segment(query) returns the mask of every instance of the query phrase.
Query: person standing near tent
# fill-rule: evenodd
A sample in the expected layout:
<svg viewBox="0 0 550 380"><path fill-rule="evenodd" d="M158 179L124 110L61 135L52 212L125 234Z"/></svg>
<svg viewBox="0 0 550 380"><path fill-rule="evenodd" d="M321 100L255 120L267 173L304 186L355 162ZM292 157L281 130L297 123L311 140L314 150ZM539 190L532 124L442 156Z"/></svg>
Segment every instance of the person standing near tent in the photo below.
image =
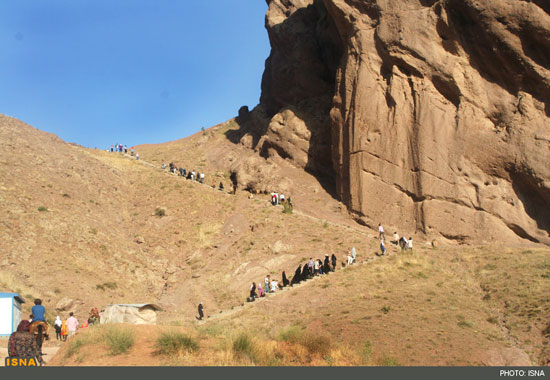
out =
<svg viewBox="0 0 550 380"><path fill-rule="evenodd" d="M202 320L203 320L204 316L203 308L203 304L202 301L201 301L198 306L198 310L199 318L197 319Z"/></svg>

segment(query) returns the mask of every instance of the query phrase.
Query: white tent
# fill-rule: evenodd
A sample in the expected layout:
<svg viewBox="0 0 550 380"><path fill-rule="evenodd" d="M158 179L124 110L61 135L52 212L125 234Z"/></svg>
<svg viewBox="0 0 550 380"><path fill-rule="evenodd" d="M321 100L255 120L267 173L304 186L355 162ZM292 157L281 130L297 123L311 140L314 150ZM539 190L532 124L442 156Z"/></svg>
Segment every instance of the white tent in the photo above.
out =
<svg viewBox="0 0 550 380"><path fill-rule="evenodd" d="M21 321L21 304L26 302L23 298L16 293L0 293L0 336L9 336L12 332L16 331L17 327Z"/></svg>
<svg viewBox="0 0 550 380"><path fill-rule="evenodd" d="M154 304L115 304L107 306L105 310L101 315L100 322L101 324L110 323L126 323L139 325L140 324L156 324L157 320L157 311L163 310L160 307Z"/></svg>

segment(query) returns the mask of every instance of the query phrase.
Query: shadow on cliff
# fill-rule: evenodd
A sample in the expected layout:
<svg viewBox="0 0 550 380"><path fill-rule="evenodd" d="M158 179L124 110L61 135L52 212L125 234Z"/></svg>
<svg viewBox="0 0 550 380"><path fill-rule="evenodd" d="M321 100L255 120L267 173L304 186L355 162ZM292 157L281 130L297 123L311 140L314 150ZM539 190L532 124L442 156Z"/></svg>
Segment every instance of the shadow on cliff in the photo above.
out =
<svg viewBox="0 0 550 380"><path fill-rule="evenodd" d="M343 47L335 23L330 17L322 1L315 0L313 4L288 14L284 21L268 29L272 50L266 64L262 82L262 93L259 106L250 113L246 107L242 107L236 120L240 128L226 132L226 136L232 143L239 144L247 136L246 144L259 152L260 156L267 158L274 151L282 158L292 160L292 152L286 151L269 132L269 124L273 116L287 108L291 108L297 117L303 121L311 134L305 170L316 178L325 191L337 200L335 173L333 168L330 112L335 86L337 68L343 54Z"/></svg>

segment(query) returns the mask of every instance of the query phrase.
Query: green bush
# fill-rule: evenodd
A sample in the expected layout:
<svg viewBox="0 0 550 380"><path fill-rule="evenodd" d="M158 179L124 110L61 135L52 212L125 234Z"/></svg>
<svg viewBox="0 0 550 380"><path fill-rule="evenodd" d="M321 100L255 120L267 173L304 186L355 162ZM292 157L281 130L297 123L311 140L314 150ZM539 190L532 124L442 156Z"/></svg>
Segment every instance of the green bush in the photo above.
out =
<svg viewBox="0 0 550 380"><path fill-rule="evenodd" d="M157 348L157 353L165 355L175 354L181 351L195 352L199 350L199 345L197 341L190 336L181 333L173 332L163 332L158 336L155 347Z"/></svg>
<svg viewBox="0 0 550 380"><path fill-rule="evenodd" d="M157 208L155 212L155 215L160 217L164 217L166 214L166 210L163 208Z"/></svg>
<svg viewBox="0 0 550 380"><path fill-rule="evenodd" d="M133 347L134 343L134 333L131 329L118 326L109 326L104 336L106 343L110 350L112 355L117 355L126 353Z"/></svg>
<svg viewBox="0 0 550 380"><path fill-rule="evenodd" d="M49 210L44 206L40 206L39 208L38 206L38 211L41 212L45 212Z"/></svg>

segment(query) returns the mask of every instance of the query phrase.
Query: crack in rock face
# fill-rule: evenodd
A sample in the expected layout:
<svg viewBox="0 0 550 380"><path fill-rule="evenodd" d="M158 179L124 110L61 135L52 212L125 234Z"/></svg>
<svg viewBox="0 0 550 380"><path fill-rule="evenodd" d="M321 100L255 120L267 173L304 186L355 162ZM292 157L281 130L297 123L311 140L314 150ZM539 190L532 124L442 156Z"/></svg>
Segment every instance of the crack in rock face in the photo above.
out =
<svg viewBox="0 0 550 380"><path fill-rule="evenodd" d="M550 17L543 1L407 0L269 0L266 24L272 48L263 77L261 103L246 115L249 133L241 140L264 157L278 156L332 184L335 196L346 204L350 212L368 226L381 222L401 230L483 243L493 241L529 241L550 244L550 142L540 136L550 136Z"/></svg>

